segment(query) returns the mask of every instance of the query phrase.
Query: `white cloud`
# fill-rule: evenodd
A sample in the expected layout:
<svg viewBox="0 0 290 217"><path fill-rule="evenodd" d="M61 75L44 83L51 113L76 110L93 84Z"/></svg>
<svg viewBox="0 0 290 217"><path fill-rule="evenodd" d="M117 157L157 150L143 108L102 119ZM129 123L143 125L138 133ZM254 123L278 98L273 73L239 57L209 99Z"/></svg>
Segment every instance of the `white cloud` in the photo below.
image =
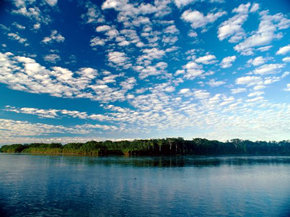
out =
<svg viewBox="0 0 290 217"><path fill-rule="evenodd" d="M99 8L95 3L94 5L91 1L87 1L84 6L86 7L84 8L88 10L87 11L86 13L81 15L82 19L87 23L95 23L99 24L105 22L105 20Z"/></svg>
<svg viewBox="0 0 290 217"><path fill-rule="evenodd" d="M48 37L46 37L41 41L46 44L50 43L55 42L59 43L64 42L65 38L59 33L58 32L57 30L54 30L50 33L52 34Z"/></svg>
<svg viewBox="0 0 290 217"><path fill-rule="evenodd" d="M250 11L251 13L252 11L252 13L257 11L257 9L258 11L260 7L258 3L254 3L251 8Z"/></svg>
<svg viewBox="0 0 290 217"><path fill-rule="evenodd" d="M231 89L232 94L236 94L244 92L248 91L247 90L246 88L233 88L235 89Z"/></svg>
<svg viewBox="0 0 290 217"><path fill-rule="evenodd" d="M26 44L27 40L28 39L20 37L18 34L14 33L8 33L8 37L19 42L19 43L24 44L27 46L30 44L28 44L27 42Z"/></svg>
<svg viewBox="0 0 290 217"><path fill-rule="evenodd" d="M116 9L122 5L123 4L128 2L125 0L118 1L116 0L107 0L103 3L102 7L103 11L105 9L109 9L113 8Z"/></svg>
<svg viewBox="0 0 290 217"><path fill-rule="evenodd" d="M195 60L197 63L208 64L212 64L216 62L216 57L213 55L208 55L200 57Z"/></svg>
<svg viewBox="0 0 290 217"><path fill-rule="evenodd" d="M111 27L107 25L101 25L103 26L98 26L96 29L97 32L105 32L112 29L111 28Z"/></svg>
<svg viewBox="0 0 290 217"><path fill-rule="evenodd" d="M197 90L193 92L193 93L195 97L195 98L200 99L204 99L209 98L210 94L208 91L204 90Z"/></svg>
<svg viewBox="0 0 290 217"><path fill-rule="evenodd" d="M248 97L255 97L263 95L265 93L262 91L254 91L256 92L252 92L248 94Z"/></svg>
<svg viewBox="0 0 290 217"><path fill-rule="evenodd" d="M58 97L81 98L88 98L90 99L104 102L120 100L121 101L125 100L126 89L120 89L119 83L117 83L113 86L104 85L100 85L97 83L101 80L97 78L97 70L88 67L84 68L84 67L74 72L62 67L56 66L49 69L41 65L31 58L19 56L15 56L11 53L0 53L0 82L8 85L8 87L12 89L34 93L46 93ZM123 77L120 82L124 79Z"/></svg>
<svg viewBox="0 0 290 217"><path fill-rule="evenodd" d="M101 38L97 36L95 37L90 40L90 45L91 47L98 46L104 46L105 44L105 40L101 39Z"/></svg>
<svg viewBox="0 0 290 217"><path fill-rule="evenodd" d="M190 89L186 88L184 88L180 90L179 93L181 94L185 94L190 92Z"/></svg>
<svg viewBox="0 0 290 217"><path fill-rule="evenodd" d="M22 30L26 29L26 27L16 22L15 22L11 24L17 28L17 29Z"/></svg>
<svg viewBox="0 0 290 217"><path fill-rule="evenodd" d="M258 97L248 99L248 100L245 101L250 103L264 100L265 99L261 96L256 96Z"/></svg>
<svg viewBox="0 0 290 217"><path fill-rule="evenodd" d="M254 73L257 74L264 75L275 74L280 72L280 69L284 67L284 64L265 64L254 70Z"/></svg>
<svg viewBox="0 0 290 217"><path fill-rule="evenodd" d="M212 87L217 87L225 84L225 82L223 81L217 81L213 79L211 79L210 81L209 79L208 85Z"/></svg>
<svg viewBox="0 0 290 217"><path fill-rule="evenodd" d="M243 85L252 86L258 84L262 82L262 79L260 77L254 76L243 76L245 77L240 77L236 79L236 84Z"/></svg>
<svg viewBox="0 0 290 217"><path fill-rule="evenodd" d="M108 55L108 60L113 63L117 65L118 65L122 66L126 64L128 60L128 58L125 53L116 51L112 52L109 52Z"/></svg>
<svg viewBox="0 0 290 217"><path fill-rule="evenodd" d="M260 51L263 52L268 51L271 47L272 49L272 45L267 45L269 46L263 46L256 49Z"/></svg>
<svg viewBox="0 0 290 217"><path fill-rule="evenodd" d="M215 22L218 18L226 14L226 12L209 13L206 16L202 13L196 10L192 11L191 9L184 11L181 17L181 18L187 22L191 23L192 28L196 29L198 28L205 27L207 24Z"/></svg>
<svg viewBox="0 0 290 217"><path fill-rule="evenodd" d="M112 118L106 115L100 114L87 114L87 112L83 112L63 109L47 109L31 108L27 107L19 108L12 106L5 106L5 111L13 112L18 113L34 115L39 117L40 118L61 118L66 117L84 119L88 119L101 121L108 120L112 120Z"/></svg>
<svg viewBox="0 0 290 217"><path fill-rule="evenodd" d="M124 89L129 90L133 89L136 84L137 81L136 80L134 77L131 77L129 78L125 81L121 82L120 84L123 88Z"/></svg>
<svg viewBox="0 0 290 217"><path fill-rule="evenodd" d="M231 67L233 62L236 60L236 56L230 56L223 58L222 62L220 64L222 68L227 68Z"/></svg>
<svg viewBox="0 0 290 217"><path fill-rule="evenodd" d="M53 63L55 63L61 60L60 56L57 54L49 54L45 56L44 55L43 59L48 62Z"/></svg>
<svg viewBox="0 0 290 217"><path fill-rule="evenodd" d="M139 72L140 72L139 78L143 79L149 76L155 75L159 75L166 72L165 71L165 70L167 67L168 66L167 63L163 62L159 62L154 65L144 66L139 66L135 67L135 70Z"/></svg>
<svg viewBox="0 0 290 217"><path fill-rule="evenodd" d="M10 108L26 114L32 114L38 117L61 118L79 118L83 122L87 119L91 122L96 121L117 122L118 126L103 125L96 123L70 127L89 132L100 129L138 131L144 135L152 129L155 133L164 132L168 129L180 129L180 133L186 129L191 132L207 132L199 136L216 136L229 137L236 134L223 129L229 128L233 131L243 133L245 129L255 132L264 132L253 138L264 138L263 133L267 131L263 124L264 118L271 123L272 129L278 121L270 118L268 114L278 117L272 104L263 104L265 109L256 113L253 109L266 102L261 98L263 89L269 84L278 81L283 77L266 70L266 66L279 73L282 68L269 64L262 67L272 57L254 57L247 63L257 67L250 72L244 72L245 66L233 71L234 84L214 89L213 96L207 90L198 90L194 88L218 87L230 82L222 78L225 74L217 65L203 65L215 63L217 58L202 49L203 41L198 38L195 29L205 31L208 24L217 24L219 40L228 40L233 43L245 41L259 30L245 33L243 26L250 13L259 11L259 4L243 4L233 10L233 14L228 18L224 16L220 26L215 21L226 12L219 12L211 7L205 12L197 11L193 8L183 13L182 8L178 13L184 14L180 17L192 25L191 30L183 32L179 30L180 24L170 16L162 19L162 15L170 13L174 2L172 0L154 1L150 3L122 0L108 0L103 3L102 8L115 10L117 24L104 19L111 15L109 11L103 12L96 4L80 3L84 8L85 14L82 15L83 22L92 23L86 27L96 30L95 35L91 36L90 44L96 52L105 52L104 58L108 60L100 70L100 76L95 69L84 67L74 70L68 66L61 66L49 67L49 62L43 65L31 58L16 56L12 54L0 53L0 82L7 84L8 88L40 94L45 93L57 97L86 98L103 102L104 114L89 114L84 112L61 109ZM196 52L184 53L177 41L187 34L192 38L191 42ZM282 36L280 29L288 25L275 18L273 22L275 39ZM57 51L49 50L46 56L37 56L53 63L59 60ZM236 60L236 56L225 57L219 64L223 68L231 67L232 63ZM246 48L245 53L254 52L256 48L263 52L272 47L268 44ZM175 4L180 8L189 4L194 0L175 0ZM285 105L282 115L288 114ZM229 92L223 94L224 88L229 88ZM282 124L281 129L286 130L288 126ZM240 97L235 99L232 94L245 93L234 96ZM140 78L144 79L141 84L137 83ZM113 105L114 101L123 107ZM281 120L289 124L289 119ZM43 22L38 23L43 29ZM287 56L282 60L287 63ZM47 4L42 5L51 10ZM196 56L201 53L207 56ZM32 28L28 26L26 31ZM209 80L204 78L210 76ZM245 77L235 77L239 75ZM74 132L68 130L64 132Z"/></svg>
<svg viewBox="0 0 290 217"><path fill-rule="evenodd" d="M102 9L104 10L109 9L113 9L117 11L119 11L119 18L123 17L122 18L123 21L128 19L129 17L131 18L135 18L142 14L142 15L153 14L157 17L162 17L170 13L171 11L171 7L170 9L169 5L172 1L170 0L157 1L152 4L139 3L131 4L126 0L106 0L102 5Z"/></svg>
<svg viewBox="0 0 290 217"><path fill-rule="evenodd" d="M166 93L167 92L174 92L175 91L175 87L173 86L169 86L164 89Z"/></svg>
<svg viewBox="0 0 290 217"><path fill-rule="evenodd" d="M235 50L239 52L243 55L252 55L253 53L253 49L257 47L262 47L260 46L268 45L273 40L278 38L278 39L282 37L282 33L278 33L279 30L286 29L290 26L290 20L288 19L282 14L281 13L273 15L268 15L268 11L263 11L259 14L261 15L261 19L258 30L254 32L251 36L247 38L243 41L234 47Z"/></svg>
<svg viewBox="0 0 290 217"><path fill-rule="evenodd" d="M197 0L174 0L175 5L179 8L183 7L187 5L195 2Z"/></svg>
<svg viewBox="0 0 290 217"><path fill-rule="evenodd" d="M249 9L251 5L252 4L248 3L246 4L242 4L238 6L238 7L233 9L233 12L240 13L244 13L242 14L247 13L248 13Z"/></svg>
<svg viewBox="0 0 290 217"><path fill-rule="evenodd" d="M193 38L197 37L197 33L193 31L190 31L188 34L188 36Z"/></svg>
<svg viewBox="0 0 290 217"><path fill-rule="evenodd" d="M145 49L144 48L143 53L146 54L140 57L139 56L139 60L146 59L150 60L157 59L161 59L165 54L166 53L162 50L157 49L159 48L153 48L151 49Z"/></svg>
<svg viewBox="0 0 290 217"><path fill-rule="evenodd" d="M39 123L32 123L25 121L18 121L7 119L1 119L0 124L0 137L6 137L33 136L42 136L51 134L55 133L68 134L66 133L73 134L85 134L89 133L89 131L85 129L76 128L72 127L65 127L61 125L54 125Z"/></svg>
<svg viewBox="0 0 290 217"><path fill-rule="evenodd" d="M219 40L223 40L230 37L229 42L234 43L238 42L239 41L245 37L245 33L242 27L242 26L247 19L250 5L250 3L246 3L248 4L242 4L237 8L233 9L233 12L238 13L238 14L225 21L219 26L218 31L218 36Z"/></svg>
<svg viewBox="0 0 290 217"><path fill-rule="evenodd" d="M290 84L289 82L284 90L286 91L290 91Z"/></svg>
<svg viewBox="0 0 290 217"><path fill-rule="evenodd" d="M45 0L47 3L48 4L51 6L55 6L57 4L58 0Z"/></svg>
<svg viewBox="0 0 290 217"><path fill-rule="evenodd" d="M177 73L179 74L183 74L184 78L191 80L195 79L197 77L202 75L204 71L202 68L202 66L197 64L197 63L193 61L189 61L186 65L183 66L185 72L184 74L182 73ZM180 70L179 72L181 72Z"/></svg>
<svg viewBox="0 0 290 217"><path fill-rule="evenodd" d="M50 16L46 14L46 12L40 10L40 8L36 6L35 1L16 0L17 1L13 1L13 3L16 8L17 9L12 10L12 13L24 16L30 19L36 23L33 24L38 24L40 23L47 24L51 22L51 20ZM54 0L50 0L48 1L52 1Z"/></svg>
<svg viewBox="0 0 290 217"><path fill-rule="evenodd" d="M257 57L253 59L248 60L247 63L253 65L253 66L257 66L265 63L266 59L261 56L260 56L258 57Z"/></svg>
<svg viewBox="0 0 290 217"><path fill-rule="evenodd" d="M286 57L281 60L284 62L288 62L286 63L290 62L290 57Z"/></svg>
<svg viewBox="0 0 290 217"><path fill-rule="evenodd" d="M245 35L242 25L246 20L247 19L247 15L241 14L242 15L238 14L240 15L236 15L228 20L223 22L219 27L218 32L218 36L219 40L223 40L229 37L231 37L230 40L230 42L237 42L242 39Z"/></svg>
<svg viewBox="0 0 290 217"><path fill-rule="evenodd" d="M57 115L57 110L53 109L46 110L42 109L30 108L23 107L25 108L19 108L21 109L11 106L6 106L5 109L5 111L8 111L18 113L31 114L36 115L40 117L47 118L55 118Z"/></svg>
<svg viewBox="0 0 290 217"><path fill-rule="evenodd" d="M278 55L284 55L290 52L290 45L285 46L280 48L279 49L276 53Z"/></svg>

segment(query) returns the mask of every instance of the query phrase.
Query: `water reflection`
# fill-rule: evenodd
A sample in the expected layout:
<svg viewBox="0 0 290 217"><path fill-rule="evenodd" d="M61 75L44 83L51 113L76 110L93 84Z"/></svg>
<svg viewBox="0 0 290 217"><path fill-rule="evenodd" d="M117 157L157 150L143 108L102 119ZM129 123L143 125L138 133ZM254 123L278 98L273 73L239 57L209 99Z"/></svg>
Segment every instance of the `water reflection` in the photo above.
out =
<svg viewBox="0 0 290 217"><path fill-rule="evenodd" d="M235 166L252 165L263 164L267 165L284 164L290 164L290 157L286 156L231 156L223 157L219 156L213 157L188 156L166 157L89 157L67 156L45 156L50 163L60 165L66 163L77 166L81 164L84 164L88 166L93 166L99 164L108 166L115 165L123 166L146 167L217 167L222 165Z"/></svg>
<svg viewBox="0 0 290 217"><path fill-rule="evenodd" d="M230 156L222 157L196 157L192 156L162 157L94 157L60 156L12 155L0 155L0 216L71 216L181 216L227 216L285 216L289 215L290 175L290 157L234 157Z"/></svg>

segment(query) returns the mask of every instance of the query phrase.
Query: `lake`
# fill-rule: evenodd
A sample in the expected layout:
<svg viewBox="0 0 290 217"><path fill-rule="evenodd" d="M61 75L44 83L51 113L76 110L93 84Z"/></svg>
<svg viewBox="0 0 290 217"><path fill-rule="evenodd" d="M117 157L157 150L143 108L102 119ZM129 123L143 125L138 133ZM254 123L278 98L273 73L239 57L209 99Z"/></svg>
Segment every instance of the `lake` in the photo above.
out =
<svg viewBox="0 0 290 217"><path fill-rule="evenodd" d="M290 157L195 157L189 156L181 157L88 157L66 156L44 156L17 154L0 154L0 217L17 216L21 217L28 216L136 216L249 216L290 216Z"/></svg>

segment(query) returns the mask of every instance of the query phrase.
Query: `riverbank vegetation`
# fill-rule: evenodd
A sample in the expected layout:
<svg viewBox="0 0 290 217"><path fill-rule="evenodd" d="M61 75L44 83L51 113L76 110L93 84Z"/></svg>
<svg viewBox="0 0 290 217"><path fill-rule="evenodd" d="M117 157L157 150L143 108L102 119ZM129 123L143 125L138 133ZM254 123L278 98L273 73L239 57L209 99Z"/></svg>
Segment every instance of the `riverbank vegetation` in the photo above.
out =
<svg viewBox="0 0 290 217"><path fill-rule="evenodd" d="M215 140L210 140L198 138L191 140L185 140L182 138L167 138L165 139L159 139L137 140L130 141L126 140L122 141L91 141L84 143L70 143L63 145L59 143L52 143L50 144L42 143L20 144L4 145L0 148L0 152L12 153L50 154L75 155L95 156L119 155L136 156L148 156L171 155L290 155L290 140L277 142L273 141L269 142L261 141L254 141L235 139L226 142L222 142Z"/></svg>

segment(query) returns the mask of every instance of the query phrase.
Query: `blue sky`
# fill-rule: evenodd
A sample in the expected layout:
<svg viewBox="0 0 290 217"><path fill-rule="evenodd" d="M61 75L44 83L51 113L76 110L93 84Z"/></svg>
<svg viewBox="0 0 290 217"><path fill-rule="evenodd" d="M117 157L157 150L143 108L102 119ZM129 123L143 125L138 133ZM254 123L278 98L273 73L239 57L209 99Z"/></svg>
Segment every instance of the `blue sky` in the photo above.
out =
<svg viewBox="0 0 290 217"><path fill-rule="evenodd" d="M187 139L195 137L224 140L235 138L255 140L279 140L290 139L290 16L290 3L286 0L267 1L179 0L132 1L126 0L86 1L58 0L16 0L0 2L0 143L57 142L85 141L91 140L175 137L181 136Z"/></svg>

